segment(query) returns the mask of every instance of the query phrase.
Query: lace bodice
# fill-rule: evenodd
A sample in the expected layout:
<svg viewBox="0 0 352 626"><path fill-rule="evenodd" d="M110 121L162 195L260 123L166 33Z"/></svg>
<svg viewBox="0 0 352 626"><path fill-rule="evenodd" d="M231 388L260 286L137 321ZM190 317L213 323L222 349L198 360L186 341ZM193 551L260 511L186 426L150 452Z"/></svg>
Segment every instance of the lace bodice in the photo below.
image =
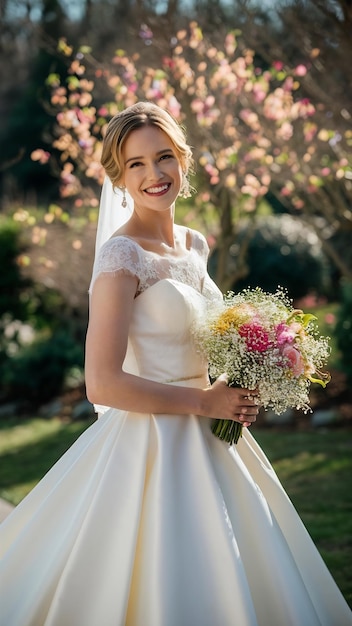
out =
<svg viewBox="0 0 352 626"><path fill-rule="evenodd" d="M161 256L154 252L145 250L135 241L127 236L121 235L113 237L103 245L96 259L90 291L98 276L112 276L122 273L134 276L138 278L137 296L159 281L168 278L182 283L192 287L205 295L208 290L212 291L209 284L210 280L207 276L207 261L209 250L206 240L201 234L193 230L189 230L191 237L191 245L189 250L183 257Z"/></svg>

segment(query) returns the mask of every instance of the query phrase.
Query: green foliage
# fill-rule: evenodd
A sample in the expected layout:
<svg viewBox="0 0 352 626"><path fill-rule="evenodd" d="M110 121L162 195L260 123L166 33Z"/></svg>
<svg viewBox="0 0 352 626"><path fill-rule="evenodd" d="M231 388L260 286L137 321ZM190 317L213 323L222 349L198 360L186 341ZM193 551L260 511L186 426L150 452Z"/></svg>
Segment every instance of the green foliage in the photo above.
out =
<svg viewBox="0 0 352 626"><path fill-rule="evenodd" d="M342 283L341 292L341 301L335 329L335 334L341 354L341 365L348 378L349 383L352 384L352 282L346 281Z"/></svg>
<svg viewBox="0 0 352 626"><path fill-rule="evenodd" d="M29 300L27 297L27 292L31 285L31 281L23 277L19 266L17 262L18 255L24 250L24 245L22 241L19 226L12 220L4 218L0 220L0 265L1 269L0 276L0 377L2 369L8 358L9 345L18 345L19 342L18 333L14 327L10 337L8 332L11 323L15 320L23 322L27 320L29 315Z"/></svg>
<svg viewBox="0 0 352 626"><path fill-rule="evenodd" d="M57 197L59 192L56 178L48 165L36 162L31 159L31 153L38 148L47 150L51 143L51 136L52 116L43 103L48 100L48 89L45 85L45 80L49 72L53 67L62 72L65 67L61 60L46 50L40 49L31 61L31 68L28 82L17 85L13 98L13 102L8 116L7 123L1 130L2 153L1 158L3 162L11 164L11 173L12 181L16 183L19 197L23 199L23 190L35 190L36 196L45 199Z"/></svg>
<svg viewBox="0 0 352 626"><path fill-rule="evenodd" d="M18 259L25 249L20 224L9 218L2 218L0 222L0 261L2 270L0 274L0 373L1 389L0 396L2 400L19 399L23 402L39 403L47 401L62 390L67 374L72 367L83 368L83 353L82 342L77 343L74 337L74 329L70 329L68 325L69 316L60 293L42 284L23 277ZM63 331L63 320L66 320L66 327Z"/></svg>
<svg viewBox="0 0 352 626"><path fill-rule="evenodd" d="M247 258L248 274L233 285L234 290L238 291L248 286L252 287L261 286L265 291L274 292L279 285L287 289L290 297L296 299L304 296L311 291L315 291L321 294L328 294L330 287L330 266L327 259L322 250L321 244L316 235L305 223L288 215L282 215L265 216L258 218L248 247ZM240 227L238 237L230 248L229 264L229 275L232 270L236 275L236 267L247 232L248 224L244 221ZM211 272L215 275L216 255L211 260Z"/></svg>
<svg viewBox="0 0 352 626"><path fill-rule="evenodd" d="M12 219L0 219L0 265L1 269L0 278L0 333L3 326L4 321L4 316L9 315L13 319L26 320L28 313L28 307L26 301L21 296L24 290L28 288L31 283L21 275L20 267L17 262L18 255L25 249L21 238L19 226Z"/></svg>
<svg viewBox="0 0 352 626"><path fill-rule="evenodd" d="M7 362L2 371L2 380L5 393L7 398L22 398L37 404L41 404L49 400L62 391L67 373L74 367L83 367L83 349L81 344L77 344L70 333L66 330L61 329L48 336L39 337L29 345L24 347Z"/></svg>
<svg viewBox="0 0 352 626"><path fill-rule="evenodd" d="M63 313L65 310L65 303L62 295L55 289L46 286L41 283L34 283L30 295L29 309L33 326L37 329L40 330L49 326L51 329L55 329L62 323Z"/></svg>

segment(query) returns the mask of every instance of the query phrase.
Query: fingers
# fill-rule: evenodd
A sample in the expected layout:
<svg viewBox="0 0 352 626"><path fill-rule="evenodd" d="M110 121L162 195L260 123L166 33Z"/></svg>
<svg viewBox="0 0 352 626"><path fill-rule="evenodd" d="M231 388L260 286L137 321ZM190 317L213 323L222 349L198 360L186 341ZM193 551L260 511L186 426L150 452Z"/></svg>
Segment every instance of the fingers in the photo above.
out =
<svg viewBox="0 0 352 626"><path fill-rule="evenodd" d="M244 427L248 427L256 421L259 410L259 406L255 403L255 399L257 395L256 390L252 391L245 389L238 389L237 392L237 396L238 404L234 410L234 420L240 422Z"/></svg>
<svg viewBox="0 0 352 626"><path fill-rule="evenodd" d="M251 390L238 388L233 388L235 392L237 392L238 397L241 399L241 402L252 404L253 404L255 400L259 393L255 390Z"/></svg>
<svg viewBox="0 0 352 626"><path fill-rule="evenodd" d="M256 421L257 417L257 413L249 416L245 414L236 415L234 418L234 421L238 421L243 427L248 427L250 426Z"/></svg>
<svg viewBox="0 0 352 626"><path fill-rule="evenodd" d="M221 376L215 381L207 391L208 397L210 401L207 405L206 413L207 416L223 419L228 419L236 421L247 427L256 421L259 409L259 405L256 398L258 394L256 390L252 390L229 386L225 376Z"/></svg>
<svg viewBox="0 0 352 626"><path fill-rule="evenodd" d="M246 426L250 425L256 421L258 413L258 409L255 409L252 413L248 413L245 408L239 413L235 413L233 418L235 421L239 421L242 425L246 425Z"/></svg>

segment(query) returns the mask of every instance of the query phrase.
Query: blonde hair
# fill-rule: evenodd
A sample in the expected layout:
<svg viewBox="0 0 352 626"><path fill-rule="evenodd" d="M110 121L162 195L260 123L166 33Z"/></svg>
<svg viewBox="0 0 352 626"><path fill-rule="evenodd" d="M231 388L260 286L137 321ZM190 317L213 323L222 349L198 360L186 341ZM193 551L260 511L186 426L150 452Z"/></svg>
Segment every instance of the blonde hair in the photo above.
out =
<svg viewBox="0 0 352 626"><path fill-rule="evenodd" d="M123 176L124 168L122 156L123 145L131 132L145 126L155 126L164 132L172 142L183 172L183 178L180 195L184 197L189 197L192 191L188 176L193 173L193 157L191 148L187 143L184 129L169 113L153 103L145 102L138 102L115 115L109 122L103 142L101 162L114 187L119 186Z"/></svg>

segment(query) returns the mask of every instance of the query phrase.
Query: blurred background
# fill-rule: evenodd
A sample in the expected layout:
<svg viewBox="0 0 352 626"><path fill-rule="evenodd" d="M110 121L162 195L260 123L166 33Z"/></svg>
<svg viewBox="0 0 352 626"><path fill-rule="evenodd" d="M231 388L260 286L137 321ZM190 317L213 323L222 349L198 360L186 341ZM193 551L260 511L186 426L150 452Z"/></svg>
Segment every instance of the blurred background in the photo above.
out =
<svg viewBox="0 0 352 626"><path fill-rule="evenodd" d="M185 127L196 160L193 197L178 202L176 219L205 233L211 250L209 270L223 292L257 286L271 292L283 286L296 307L317 315L321 334L331 336L331 356L327 366L332 378L326 389L311 385L311 414L291 410L280 416L263 412L252 431L264 447L346 598L352 603L351 489L352 359L352 9L350 0L2 0L0 7L0 451L0 518L19 502L95 417L84 390L84 342L88 316L88 289L92 267L100 188L103 180L100 160L101 142L108 121L113 114L138 100L150 100L168 109Z"/></svg>
<svg viewBox="0 0 352 626"><path fill-rule="evenodd" d="M317 315L322 333L331 336L332 353L329 365L333 380L325 391L313 389L312 404L322 422L345 424L351 422L352 338L352 169L351 165L352 9L348 0L280 0L276 1L216 0L3 0L1 5L0 160L0 380L0 412L19 415L53 402L69 413L84 399L83 348L88 312L87 291L91 272L100 185L103 177L99 161L102 137L108 120L117 111L141 98L163 105L185 125L196 157L195 196L179 203L177 219L206 233L211 250L210 272L223 291L258 285L271 292L279 285L286 288L296 305ZM76 411L90 410L84 403Z"/></svg>

